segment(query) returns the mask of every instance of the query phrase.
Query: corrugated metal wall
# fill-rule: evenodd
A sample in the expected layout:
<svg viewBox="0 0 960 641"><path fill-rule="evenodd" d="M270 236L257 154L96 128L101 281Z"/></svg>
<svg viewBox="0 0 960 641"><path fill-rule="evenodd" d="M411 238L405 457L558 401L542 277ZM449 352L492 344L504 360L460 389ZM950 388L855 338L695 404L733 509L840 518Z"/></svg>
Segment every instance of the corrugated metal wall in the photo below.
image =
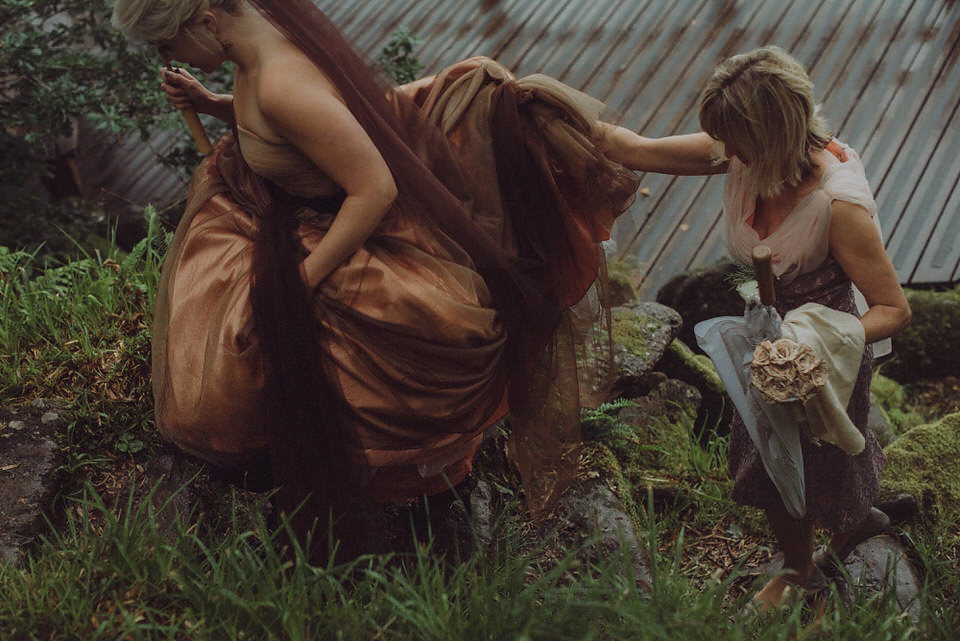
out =
<svg viewBox="0 0 960 641"><path fill-rule="evenodd" d="M840 137L860 151L879 202L890 253L903 283L960 281L960 162L957 108L960 103L960 75L956 64L960 51L960 2L945 0L351 0L319 3L365 56L373 59L397 28L404 26L424 41L417 53L428 74L465 57L481 54L496 58L519 74L547 73L606 102L629 127L651 136L697 130L697 98L714 65L726 56L765 44L780 44L809 67L828 118ZM650 191L614 228L620 254L633 256L644 268L641 295L650 299L670 275L711 262L724 254L718 230L722 178L679 178L646 174L643 185ZM125 156L113 190L163 200L182 193L183 186L155 170L142 148L130 143L114 156Z"/></svg>

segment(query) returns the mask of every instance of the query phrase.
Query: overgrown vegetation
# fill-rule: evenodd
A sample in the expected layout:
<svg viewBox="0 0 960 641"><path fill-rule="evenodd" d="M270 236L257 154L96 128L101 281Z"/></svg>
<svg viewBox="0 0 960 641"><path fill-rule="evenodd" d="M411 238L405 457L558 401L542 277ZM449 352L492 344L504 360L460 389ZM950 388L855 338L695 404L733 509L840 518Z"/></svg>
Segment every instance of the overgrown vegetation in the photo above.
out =
<svg viewBox="0 0 960 641"><path fill-rule="evenodd" d="M391 38L378 57L376 65L382 72L399 84L407 83L416 80L423 66L413 52L421 41L404 27L400 27L392 34Z"/></svg>
<svg viewBox="0 0 960 641"><path fill-rule="evenodd" d="M918 627L895 613L892 594L859 598L846 610L834 594L825 616L818 626L802 603L776 616L738 618L745 599L724 603L731 578L695 587L685 577L681 557L684 541L677 541L675 555L657 555L650 595L636 587L624 571L625 561L615 554L588 568L576 567L572 555L548 571L536 572L537 555L519 550L518 529L507 519L497 527L496 548L451 567L422 547L405 558L365 557L346 565L316 568L280 555L262 521L233 522L227 535L214 539L204 536L204 528L179 522L172 538L159 531L149 507L137 509L132 500L122 515L109 508L94 494L79 496L64 527L50 535L22 568L0 567L0 621L8 639L169 639L240 640L381 639L385 640L574 639L714 639L718 641L754 639L872 639L951 638L957 613L944 609ZM655 519L648 522L648 544L655 552L659 533ZM939 589L931 585L923 604L937 608Z"/></svg>
<svg viewBox="0 0 960 641"><path fill-rule="evenodd" d="M144 139L157 127L182 128L177 112L170 107L159 90L160 59L151 47L127 42L110 24L112 0L0 0L0 213L0 246L39 249L45 254L58 253L65 229L76 238L103 225L104 214L80 198L52 202L48 192L56 171L65 172L63 160L73 155L79 119L116 138L134 134ZM165 160L168 164L193 168L199 158L184 130L183 142ZM209 78L199 75L216 86L223 86L224 76L219 74Z"/></svg>
<svg viewBox="0 0 960 641"><path fill-rule="evenodd" d="M640 524L654 562L652 595L632 584L627 561L614 555L584 567L573 550L560 550L557 563L542 567L517 501L502 491L493 550L479 550L454 567L421 547L406 557L367 557L345 566L315 568L278 554L271 530L241 493L221 505L221 512L175 522L173 533L162 531L148 501L138 503L134 483L122 484L119 495L112 480L146 461L156 446L149 396L149 325L165 234L155 221L147 238L128 256L118 250L88 256L58 268L38 269L29 253L4 251L0 257L0 312L7 321L0 326L0 390L6 403L27 402L37 397L64 398L75 418L63 437L71 480L51 517L57 524L19 567L0 565L0 627L9 639L500 639L757 639L814 638L817 634L802 603L778 616L753 618L729 626L750 594L748 577L713 560L718 536L743 551L764 541L730 504L721 439L704 444L691 437L678 469L689 489L670 501L653 501L645 486L632 488ZM906 531L925 574L924 617L918 625L901 616L891 594L861 598L850 608L834 600L822 622L831 639L950 639L959 621L953 603L960 591L955 560L944 554L942 533L931 526ZM605 431L616 440L634 438L625 426L616 424L618 412L631 410L631 403L610 404L589 416L591 439ZM143 441L144 449L130 451L133 441Z"/></svg>
<svg viewBox="0 0 960 641"><path fill-rule="evenodd" d="M119 457L145 449L148 441L156 442L153 426L149 385L150 331L152 309L162 258L170 235L161 228L155 213L147 208L148 235L128 254L114 246L105 254L77 248L80 258L56 267L44 267L34 254L0 247L0 347L0 398L7 407L39 398L66 398L74 418L60 443L67 453L66 470L72 475L91 466L109 467Z"/></svg>

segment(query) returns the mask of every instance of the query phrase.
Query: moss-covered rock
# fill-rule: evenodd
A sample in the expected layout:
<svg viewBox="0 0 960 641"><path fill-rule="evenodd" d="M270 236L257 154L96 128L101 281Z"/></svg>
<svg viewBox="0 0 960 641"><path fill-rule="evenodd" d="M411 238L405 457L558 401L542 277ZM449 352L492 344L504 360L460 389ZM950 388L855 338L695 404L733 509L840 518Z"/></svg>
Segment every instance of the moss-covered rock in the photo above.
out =
<svg viewBox="0 0 960 641"><path fill-rule="evenodd" d="M588 441L583 444L581 452L580 469L580 477L587 479L597 478L603 479L606 484L622 503L624 509L629 516L634 527L637 532L642 531L642 513L636 500L633 486L626 477L618 457L607 444L597 441Z"/></svg>
<svg viewBox="0 0 960 641"><path fill-rule="evenodd" d="M960 285L952 290L943 292L910 290L905 291L913 313L911 324L901 333L893 338L893 362L883 371L891 377L901 382L907 382L956 375L960 369L960 294Z"/></svg>
<svg viewBox="0 0 960 641"><path fill-rule="evenodd" d="M883 474L882 485L885 494L909 493L917 499L925 515L947 522L960 522L960 414L953 414L935 423L914 428L886 448L887 464Z"/></svg>
<svg viewBox="0 0 960 641"><path fill-rule="evenodd" d="M589 443L603 445L602 452L607 452L614 457L616 464L604 462L603 466L615 470L616 484L637 499L643 501L649 486L656 492L663 490L675 495L677 479L687 476L690 469L689 455L691 427L700 399L697 389L679 381L666 380L645 397L612 403L589 416L584 423L584 437ZM595 455L601 463L605 460L598 451Z"/></svg>
<svg viewBox="0 0 960 641"><path fill-rule="evenodd" d="M607 272L610 303L613 307L631 304L637 301L637 291L633 283L642 277L636 266L636 260L632 257L607 263Z"/></svg>
<svg viewBox="0 0 960 641"><path fill-rule="evenodd" d="M928 422L920 412L916 410L909 401L906 391L900 383L884 375L876 373L871 380L871 391L877 406L881 409L889 424L894 436L905 433L911 429Z"/></svg>
<svg viewBox="0 0 960 641"><path fill-rule="evenodd" d="M645 381L662 357L669 344L674 340L681 326L681 317L673 310L657 303L645 302L614 308L612 314L612 330L618 374L617 389L618 395L641 396L645 394L654 386Z"/></svg>
<svg viewBox="0 0 960 641"><path fill-rule="evenodd" d="M670 377L684 382L698 389L702 398L695 424L698 430L723 434L728 433L733 409L732 402L711 360L706 356L694 353L682 340L673 340L657 366L658 370Z"/></svg>

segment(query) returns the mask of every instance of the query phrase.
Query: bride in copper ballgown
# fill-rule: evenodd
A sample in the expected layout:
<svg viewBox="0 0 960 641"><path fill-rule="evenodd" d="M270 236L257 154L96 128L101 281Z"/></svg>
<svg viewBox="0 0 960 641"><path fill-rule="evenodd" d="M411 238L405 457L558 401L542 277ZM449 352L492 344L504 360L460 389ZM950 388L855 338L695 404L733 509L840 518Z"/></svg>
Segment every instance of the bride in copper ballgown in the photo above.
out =
<svg viewBox="0 0 960 641"><path fill-rule="evenodd" d="M372 73L323 14L307 0L117 0L114 21L128 37L149 41L166 57L210 71L229 59L236 64L234 95L213 95L187 74L164 71L164 88L173 104L220 117L235 126L198 168L164 269L155 312L153 370L157 425L164 436L184 450L219 466L238 466L268 447L281 509L291 511L307 498L300 530L330 507L341 513L352 495L380 501L401 501L445 491L465 479L486 429L509 413L512 431L509 451L524 480L527 505L535 515L543 513L570 482L576 469L580 404L602 402L613 377L601 247L615 218L631 204L638 179L616 159L621 142L638 136L600 121L602 104L543 75L517 79L491 59L473 58L411 85L390 88ZM633 143L631 167L680 173L700 172L640 159Z"/></svg>

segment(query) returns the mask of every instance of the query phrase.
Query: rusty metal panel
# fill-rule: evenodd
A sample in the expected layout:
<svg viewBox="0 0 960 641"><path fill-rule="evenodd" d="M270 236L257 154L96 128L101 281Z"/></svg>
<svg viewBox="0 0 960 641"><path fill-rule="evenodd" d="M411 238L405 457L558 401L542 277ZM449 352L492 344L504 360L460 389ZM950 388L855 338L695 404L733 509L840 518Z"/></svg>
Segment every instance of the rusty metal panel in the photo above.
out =
<svg viewBox="0 0 960 641"><path fill-rule="evenodd" d="M960 280L960 213L957 110L960 103L960 78L956 66L960 36L960 2L935 0L541 0L324 0L318 3L366 58L373 60L397 28L405 27L423 41L416 54L429 74L468 56L483 54L497 59L520 75L545 72L606 102L622 124L652 137L697 130L698 95L716 63L727 56L766 44L777 44L792 52L810 71L828 119L840 138L859 150L877 196L889 248L902 282L914 284ZM651 299L671 275L710 263L724 254L719 230L721 178L674 177L648 174L641 178L649 196L640 196L635 206L618 221L613 234L622 255L631 256L645 271L640 295ZM128 141L98 158L93 171L105 187L135 202L172 202L183 196L185 186L179 178L156 168L148 146ZM149 145L161 148L170 143L169 136L159 134Z"/></svg>
<svg viewBox="0 0 960 641"><path fill-rule="evenodd" d="M136 134L117 141L94 130L85 123L81 123L80 142L77 161L86 196L106 207L113 209L126 206L141 207L150 203L162 208L185 197L188 185L183 178L159 162L157 156L170 150L178 141L177 134L165 131L158 131L146 141L142 141Z"/></svg>

